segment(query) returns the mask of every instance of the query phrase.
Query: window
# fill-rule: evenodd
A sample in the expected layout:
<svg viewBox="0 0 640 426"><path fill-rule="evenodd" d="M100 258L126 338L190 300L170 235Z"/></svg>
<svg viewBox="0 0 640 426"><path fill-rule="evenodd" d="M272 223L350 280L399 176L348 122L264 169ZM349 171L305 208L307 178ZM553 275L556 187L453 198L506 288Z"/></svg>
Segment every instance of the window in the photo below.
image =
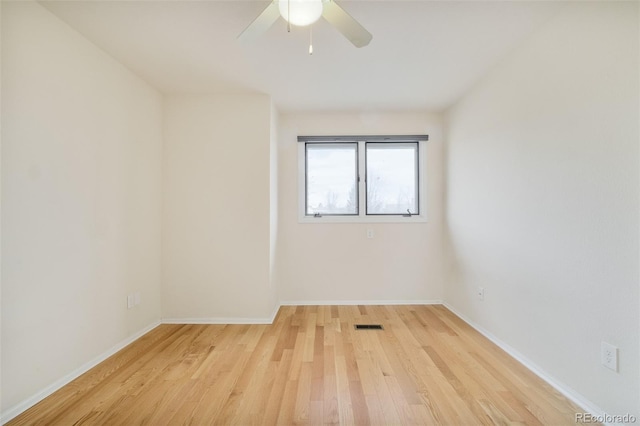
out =
<svg viewBox="0 0 640 426"><path fill-rule="evenodd" d="M409 214L419 214L418 149L418 142L412 143L366 143L366 202L367 214L384 214L388 215Z"/></svg>
<svg viewBox="0 0 640 426"><path fill-rule="evenodd" d="M424 144L428 139L427 135L415 136L363 136L299 137L299 214L301 222L413 222L426 220L424 201Z"/></svg>
<svg viewBox="0 0 640 426"><path fill-rule="evenodd" d="M345 143L341 144L329 143L307 143L306 148L306 215L358 215L358 166L357 143Z"/></svg>

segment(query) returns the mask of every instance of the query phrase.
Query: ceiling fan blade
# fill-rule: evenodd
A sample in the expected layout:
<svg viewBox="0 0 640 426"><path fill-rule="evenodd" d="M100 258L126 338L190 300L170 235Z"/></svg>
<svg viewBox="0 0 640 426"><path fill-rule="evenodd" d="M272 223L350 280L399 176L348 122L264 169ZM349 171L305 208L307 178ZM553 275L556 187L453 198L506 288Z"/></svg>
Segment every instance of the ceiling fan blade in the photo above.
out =
<svg viewBox="0 0 640 426"><path fill-rule="evenodd" d="M238 37L239 40L248 40L253 39L261 35L269 29L280 16L279 9L276 1L272 1L261 13Z"/></svg>
<svg viewBox="0 0 640 426"><path fill-rule="evenodd" d="M322 16L341 33L353 44L359 48L368 45L372 38L372 35L360 24L337 4L332 0L330 0L324 3L323 14Z"/></svg>

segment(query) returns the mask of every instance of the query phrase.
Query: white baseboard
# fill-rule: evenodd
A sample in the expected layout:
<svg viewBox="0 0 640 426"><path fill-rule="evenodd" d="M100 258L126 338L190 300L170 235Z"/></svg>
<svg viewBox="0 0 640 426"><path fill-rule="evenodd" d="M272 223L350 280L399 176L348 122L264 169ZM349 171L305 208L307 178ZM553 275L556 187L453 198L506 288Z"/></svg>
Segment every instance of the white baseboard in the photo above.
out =
<svg viewBox="0 0 640 426"><path fill-rule="evenodd" d="M510 346L482 327L462 314L448 303L444 302L443 305L458 317L481 334L499 347L519 362L570 400L588 413L598 416L603 416L605 412L573 389L547 373L517 350Z"/></svg>
<svg viewBox="0 0 640 426"><path fill-rule="evenodd" d="M211 324L215 325L232 324L272 324L279 310L280 306L277 303L270 317L220 317L198 318L163 318L160 323L167 324Z"/></svg>
<svg viewBox="0 0 640 426"><path fill-rule="evenodd" d="M342 306L365 305L427 305L442 304L442 300L329 300L307 301L283 301L275 307L270 317L220 317L198 318L164 318L160 321L164 324L213 324L217 325L230 324L272 324L281 306L312 306L335 305Z"/></svg>
<svg viewBox="0 0 640 426"><path fill-rule="evenodd" d="M160 321L156 321L149 325L120 342L116 344L106 351L53 383L48 386L39 392L5 411L0 416L0 424L5 424L34 405L96 366L125 347L160 325Z"/></svg>
<svg viewBox="0 0 640 426"><path fill-rule="evenodd" d="M276 305L270 317L215 317L201 318L197 317L191 318L163 318L160 323L167 324L212 324L216 325L231 324L272 324L281 306L311 306L334 305L344 306L361 305L425 305L442 304L442 300L330 300L310 301L283 301Z"/></svg>
<svg viewBox="0 0 640 426"><path fill-rule="evenodd" d="M271 324L272 320L269 318L262 318L222 317L212 317L208 318L163 318L161 322L164 324L192 324L225 325L254 324Z"/></svg>
<svg viewBox="0 0 640 426"><path fill-rule="evenodd" d="M280 304L276 304L273 311L272 312L269 324L273 324L281 306Z"/></svg>
<svg viewBox="0 0 640 426"><path fill-rule="evenodd" d="M307 301L281 301L280 306L312 306L335 305L343 306L362 305L427 305L442 304L442 300L325 300L311 301L305 300Z"/></svg>

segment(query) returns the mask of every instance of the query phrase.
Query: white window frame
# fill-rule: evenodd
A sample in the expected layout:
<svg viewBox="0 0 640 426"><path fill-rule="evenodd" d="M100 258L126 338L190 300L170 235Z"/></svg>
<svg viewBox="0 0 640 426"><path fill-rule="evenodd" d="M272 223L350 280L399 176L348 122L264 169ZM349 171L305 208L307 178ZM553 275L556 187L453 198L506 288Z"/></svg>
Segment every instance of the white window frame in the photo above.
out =
<svg viewBox="0 0 640 426"><path fill-rule="evenodd" d="M426 166L427 136L414 137L390 136L384 136L318 137L311 137L299 136L298 141L298 219L299 223L422 223L427 222L427 199L426 194L427 180L426 176L427 172ZM419 214L414 214L407 216L401 214L395 215L366 215L366 164L366 142L381 142L385 143L404 142L418 142L418 184ZM329 142L333 143L346 142L358 142L358 192L359 196L358 203L358 215L327 215L319 216L306 215L306 143Z"/></svg>

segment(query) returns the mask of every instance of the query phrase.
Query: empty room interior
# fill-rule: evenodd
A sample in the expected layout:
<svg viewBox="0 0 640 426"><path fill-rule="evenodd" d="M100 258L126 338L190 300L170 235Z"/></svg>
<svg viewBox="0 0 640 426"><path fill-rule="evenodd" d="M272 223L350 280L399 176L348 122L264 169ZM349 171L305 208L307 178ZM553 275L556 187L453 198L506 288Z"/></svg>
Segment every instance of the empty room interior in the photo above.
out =
<svg viewBox="0 0 640 426"><path fill-rule="evenodd" d="M640 4L635 1L424 1L304 0L314 15L312 23L296 21L297 1L1 1L1 20L1 395L1 424L445 424L630 424L640 422Z"/></svg>

